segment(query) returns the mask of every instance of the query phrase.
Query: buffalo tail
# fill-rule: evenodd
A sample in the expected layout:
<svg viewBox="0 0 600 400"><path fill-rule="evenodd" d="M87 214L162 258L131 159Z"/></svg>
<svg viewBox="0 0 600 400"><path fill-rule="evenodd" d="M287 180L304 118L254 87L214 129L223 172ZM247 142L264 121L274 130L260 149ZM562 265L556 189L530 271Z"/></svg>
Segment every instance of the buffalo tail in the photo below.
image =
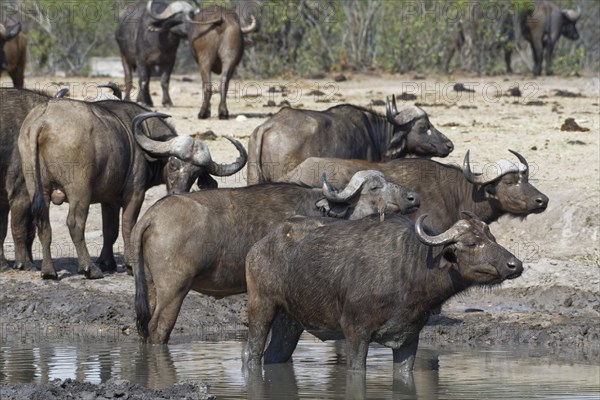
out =
<svg viewBox="0 0 600 400"><path fill-rule="evenodd" d="M35 192L32 200L31 209L34 219L38 226L44 227L48 220L46 217L48 212L48 206L45 201L43 193L43 187L41 175L40 158L38 152L38 139L40 134L44 128L44 124L32 129L35 129L35 133L33 139L30 135L30 145L31 153L34 169L33 173L34 175Z"/></svg>
<svg viewBox="0 0 600 400"><path fill-rule="evenodd" d="M151 222L149 219L143 219L135 225L131 235L131 264L135 280L135 298L136 324L139 335L146 341L149 337L149 323L151 315L148 298L148 280L145 273L142 242L144 234Z"/></svg>

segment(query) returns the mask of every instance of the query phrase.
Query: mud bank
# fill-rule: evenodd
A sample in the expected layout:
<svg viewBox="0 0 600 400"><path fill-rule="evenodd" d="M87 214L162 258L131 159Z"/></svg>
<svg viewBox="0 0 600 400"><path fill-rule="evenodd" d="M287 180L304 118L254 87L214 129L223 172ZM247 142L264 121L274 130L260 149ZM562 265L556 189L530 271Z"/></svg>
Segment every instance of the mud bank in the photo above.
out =
<svg viewBox="0 0 600 400"><path fill-rule="evenodd" d="M541 260L526 264L523 276L498 287L486 290L475 288L450 300L444 305L441 315L433 316L421 335L423 343L444 345L451 343L477 346L514 345L540 346L599 354L600 344L600 286L598 267L557 260ZM56 282L41 281L38 273L11 271L0 274L2 312L0 316L2 340L33 342L43 340L59 340L64 337L76 340L138 340L135 326L134 279L123 271L108 275L104 279L91 281L76 273L74 259L72 266L61 270L61 279ZM171 340L226 339L245 336L247 320L245 295L232 296L219 300L196 293L190 293L184 303Z"/></svg>
<svg viewBox="0 0 600 400"><path fill-rule="evenodd" d="M6 384L0 385L0 398L5 400L40 399L47 400L70 399L83 400L119 398L133 400L149 400L170 399L193 400L207 400L217 398L208 393L208 389L205 384L196 382L183 382L164 389L153 390L129 382L125 380L111 379L99 385L67 379L63 380L57 379L45 385L28 384Z"/></svg>

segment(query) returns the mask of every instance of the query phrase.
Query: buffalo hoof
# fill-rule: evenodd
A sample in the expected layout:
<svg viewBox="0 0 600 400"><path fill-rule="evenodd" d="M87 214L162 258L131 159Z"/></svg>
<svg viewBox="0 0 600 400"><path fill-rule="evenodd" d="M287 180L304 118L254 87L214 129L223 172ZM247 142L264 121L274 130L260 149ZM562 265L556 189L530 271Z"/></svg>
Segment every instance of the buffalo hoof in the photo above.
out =
<svg viewBox="0 0 600 400"><path fill-rule="evenodd" d="M100 279L104 278L104 275L102 271L97 266L93 265L91 266L85 266L83 270L86 278L89 279Z"/></svg>
<svg viewBox="0 0 600 400"><path fill-rule="evenodd" d="M221 120L227 120L228 118L228 113L219 113L218 118Z"/></svg>
<svg viewBox="0 0 600 400"><path fill-rule="evenodd" d="M8 263L9 262L3 262L1 263L0 264L0 272L4 272L11 269Z"/></svg>
<svg viewBox="0 0 600 400"><path fill-rule="evenodd" d="M210 118L210 110L201 110L198 115L198 119L206 119Z"/></svg>
<svg viewBox="0 0 600 400"><path fill-rule="evenodd" d="M30 260L28 260L24 262L20 261L15 261L14 267L12 267L19 270L28 271L36 271L37 269L34 263Z"/></svg>
<svg viewBox="0 0 600 400"><path fill-rule="evenodd" d="M133 271L131 265L125 265L124 267L128 275L133 276Z"/></svg>
<svg viewBox="0 0 600 400"><path fill-rule="evenodd" d="M115 261L113 260L109 261L99 261L99 265L100 269L104 272L116 272L117 268L117 265Z"/></svg>
<svg viewBox="0 0 600 400"><path fill-rule="evenodd" d="M173 104L171 100L164 102L162 102L162 105L165 107L173 107Z"/></svg>
<svg viewBox="0 0 600 400"><path fill-rule="evenodd" d="M45 273L43 270L41 273L41 278L44 280L58 280L58 276L56 272L54 271L50 273Z"/></svg>

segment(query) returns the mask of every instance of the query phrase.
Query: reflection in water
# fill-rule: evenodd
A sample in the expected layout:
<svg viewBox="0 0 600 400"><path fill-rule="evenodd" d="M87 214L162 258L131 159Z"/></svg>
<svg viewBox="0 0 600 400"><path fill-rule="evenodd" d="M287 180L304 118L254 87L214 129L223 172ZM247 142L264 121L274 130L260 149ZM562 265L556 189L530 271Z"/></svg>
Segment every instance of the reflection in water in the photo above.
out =
<svg viewBox="0 0 600 400"><path fill-rule="evenodd" d="M369 352L367 373L347 373L343 351L333 342L321 343L306 333L302 338L294 355L295 363L268 365L261 369L250 371L242 369L240 357L244 343L239 341L197 342L164 346L141 345L135 342L47 343L34 345L3 343L0 349L0 383L16 383L25 382L44 383L55 378L68 378L97 383L116 377L153 388L167 387L181 380L202 380L210 384L210 392L224 398L281 399L317 398L322 399L403 399L422 398L426 399L533 398L598 398L600 389L600 369L597 360L587 362L562 361L531 351L518 351L437 350L422 347L417 354L414 373L410 376L393 374L391 350L373 345Z"/></svg>

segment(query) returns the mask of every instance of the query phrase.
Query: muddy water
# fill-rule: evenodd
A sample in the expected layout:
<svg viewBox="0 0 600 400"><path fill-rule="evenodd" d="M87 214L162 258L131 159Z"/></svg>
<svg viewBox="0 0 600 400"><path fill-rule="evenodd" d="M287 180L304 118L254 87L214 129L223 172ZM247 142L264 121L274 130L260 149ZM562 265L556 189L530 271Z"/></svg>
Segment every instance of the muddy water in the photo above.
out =
<svg viewBox="0 0 600 400"><path fill-rule="evenodd" d="M367 375L346 373L343 352L332 342L323 343L305 333L294 355L294 364L266 366L263 371L248 373L242 371L240 357L244 343L240 339L215 342L174 343L167 346L148 346L139 344L132 340L123 342L75 343L66 342L26 344L2 343L0 350L0 383L45 383L55 378L69 378L96 383L104 382L112 377L122 378L152 388L167 387L180 380L202 380L210 385L210 392L221 398L273 398L340 399L351 398L402 399L417 398L436 399L526 398L595 399L600 398L600 367L597 360L587 360L579 356L573 359L557 358L539 351L520 349L490 350L462 349L434 349L421 345L412 379L392 374L392 355L389 349L373 345L369 352Z"/></svg>

